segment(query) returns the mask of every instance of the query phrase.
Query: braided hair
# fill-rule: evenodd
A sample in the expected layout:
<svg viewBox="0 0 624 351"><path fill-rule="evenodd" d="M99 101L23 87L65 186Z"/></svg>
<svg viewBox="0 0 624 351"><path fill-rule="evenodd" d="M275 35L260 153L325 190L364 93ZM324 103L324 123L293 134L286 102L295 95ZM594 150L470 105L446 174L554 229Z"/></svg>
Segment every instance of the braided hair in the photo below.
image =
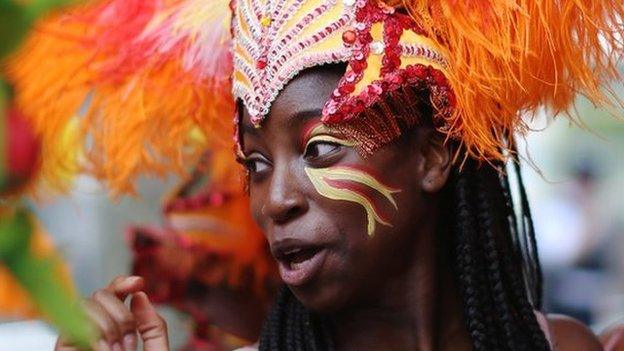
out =
<svg viewBox="0 0 624 351"><path fill-rule="evenodd" d="M541 274L536 252L533 228L525 192L520 174L517 168L521 208L520 225L514 210L508 178L498 169L489 165L478 166L475 161L469 161L461 172L456 172L452 186L455 190L450 198L455 203L453 235L456 278L462 299L465 320L475 350L549 350L549 345L537 321L534 311L540 305Z"/></svg>
<svg viewBox="0 0 624 351"><path fill-rule="evenodd" d="M534 232L525 192L518 165L516 169L521 210L519 216L514 209L509 179L501 169L502 165L479 165L475 160L467 160L461 168L455 167L448 183L443 191L443 213L453 216L453 226L450 231L452 245L447 245L454 269L455 278L461 297L465 322L475 351L524 350L538 351L551 349L537 321L533 310L540 307L541 274L536 252ZM260 339L260 350L307 350L334 350L331 331L322 317L307 310L286 287L282 289L264 325Z"/></svg>

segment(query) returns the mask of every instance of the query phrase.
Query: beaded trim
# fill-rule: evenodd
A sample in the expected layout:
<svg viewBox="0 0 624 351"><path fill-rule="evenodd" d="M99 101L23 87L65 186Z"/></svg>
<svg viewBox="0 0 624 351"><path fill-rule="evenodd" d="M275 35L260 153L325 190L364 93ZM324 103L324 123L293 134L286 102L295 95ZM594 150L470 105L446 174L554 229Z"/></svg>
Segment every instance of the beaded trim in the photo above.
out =
<svg viewBox="0 0 624 351"><path fill-rule="evenodd" d="M263 7L254 0L240 0L234 14L233 29L235 41L235 57L234 61L235 71L245 79L249 84L234 80L233 91L235 97L242 99L251 116L254 124L259 125L268 113L271 105L283 87L298 73L307 68L329 63L347 62L350 57L350 49L340 44L329 50L315 50L314 46L340 34L343 28L351 23L355 15L355 6L345 6L339 17L329 19L323 18L323 23L318 23L320 17L336 6L340 6L337 0L291 0L269 1ZM309 13L301 14L302 8L311 2L315 4ZM294 18L301 18L290 28L283 27ZM243 20L251 35L246 32L239 21ZM318 27L319 29L304 36L302 33ZM250 66L249 59L255 60L255 67ZM241 57L240 50L248 59ZM349 0L343 1L348 4Z"/></svg>
<svg viewBox="0 0 624 351"><path fill-rule="evenodd" d="M447 63L443 56L434 49L424 44L399 43L406 30L422 36L426 34L409 16L397 13L391 8L381 4L358 1L357 6L355 33L352 57L345 75L341 80L323 110L323 122L341 129L348 136L360 143L360 149L367 155L400 135L400 130L395 122L389 120L395 119L396 112L384 100L390 97L395 97L398 90L405 94L405 88L412 87L418 90L428 90L435 109L434 124L440 129L444 129L452 114L455 101L454 95L443 72L432 65L443 68L447 68ZM379 79L374 80L359 92L355 93L357 87L367 73L368 63L370 55L382 55L382 64L380 70L376 75ZM381 23L383 27L383 42L374 41L370 31L374 23ZM421 58L427 64L417 63L402 66L402 59ZM406 122L410 125L419 122L415 119ZM411 113L418 115L417 111Z"/></svg>

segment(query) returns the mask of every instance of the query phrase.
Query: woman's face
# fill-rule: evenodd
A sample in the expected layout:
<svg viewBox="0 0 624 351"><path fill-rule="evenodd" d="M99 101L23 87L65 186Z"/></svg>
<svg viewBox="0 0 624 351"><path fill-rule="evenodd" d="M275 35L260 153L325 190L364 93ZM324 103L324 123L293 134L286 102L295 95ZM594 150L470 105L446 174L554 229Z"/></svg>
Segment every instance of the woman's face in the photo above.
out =
<svg viewBox="0 0 624 351"><path fill-rule="evenodd" d="M384 281L398 275L405 267L421 229L433 221L433 193L441 187L445 180L444 168L448 162L448 153L441 143L432 142L431 131L424 128L414 130L409 136L384 147L369 157L363 158L348 140L320 124L321 109L340 79L342 72L334 68L325 67L304 71L289 83L274 102L269 115L260 128L254 129L245 111L241 127L244 163L250 172L249 186L251 210L255 219L267 237L273 255L277 261L282 278L301 302L310 309L322 312L330 312L374 298Z"/></svg>

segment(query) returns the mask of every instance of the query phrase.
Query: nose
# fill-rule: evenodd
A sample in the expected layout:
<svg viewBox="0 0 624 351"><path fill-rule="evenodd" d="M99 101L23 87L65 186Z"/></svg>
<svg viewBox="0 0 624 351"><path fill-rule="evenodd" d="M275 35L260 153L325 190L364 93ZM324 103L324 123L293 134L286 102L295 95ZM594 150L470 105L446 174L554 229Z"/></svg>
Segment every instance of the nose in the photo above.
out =
<svg viewBox="0 0 624 351"><path fill-rule="evenodd" d="M298 177L286 167L278 167L274 168L267 198L262 208L262 213L269 218L275 224L285 224L303 215L308 209L308 204L305 196L302 191L301 184L298 180Z"/></svg>

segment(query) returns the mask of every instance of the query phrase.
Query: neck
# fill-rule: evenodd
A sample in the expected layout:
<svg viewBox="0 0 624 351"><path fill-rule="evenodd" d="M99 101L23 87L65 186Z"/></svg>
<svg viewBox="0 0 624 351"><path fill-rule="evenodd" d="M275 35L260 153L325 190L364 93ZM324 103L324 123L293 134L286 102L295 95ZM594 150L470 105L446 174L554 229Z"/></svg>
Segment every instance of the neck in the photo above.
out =
<svg viewBox="0 0 624 351"><path fill-rule="evenodd" d="M415 233L415 239L411 244L406 256L408 260L402 263L404 269L379 285L384 287L374 298L330 316L334 326L337 351L359 350L417 350L421 351L448 350L458 351L471 349L470 341L462 317L460 300L452 278L452 273L444 253L431 249L438 248L434 225L429 224L429 228L425 228L425 232Z"/></svg>

